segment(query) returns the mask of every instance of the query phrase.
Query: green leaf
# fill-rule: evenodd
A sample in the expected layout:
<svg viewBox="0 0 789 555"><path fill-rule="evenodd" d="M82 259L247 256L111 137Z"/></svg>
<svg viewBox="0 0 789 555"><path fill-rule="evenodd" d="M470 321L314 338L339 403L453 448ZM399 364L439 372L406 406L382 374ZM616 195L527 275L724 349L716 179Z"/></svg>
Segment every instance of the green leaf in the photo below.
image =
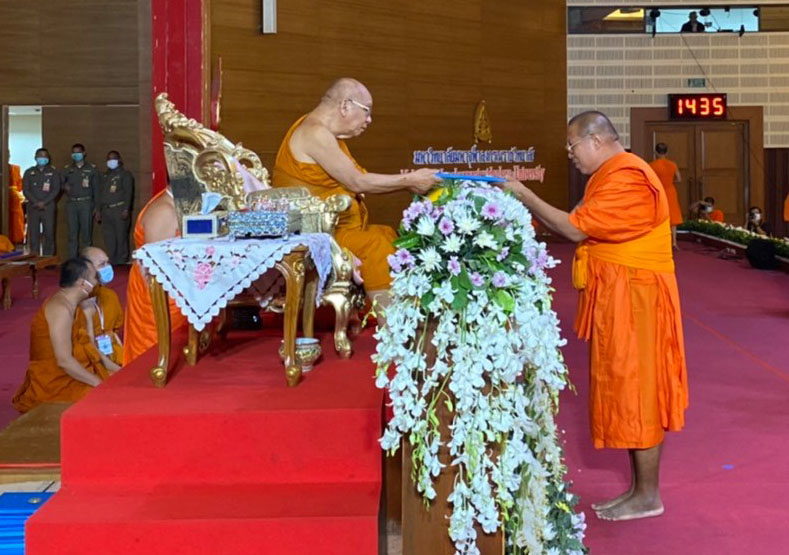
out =
<svg viewBox="0 0 789 555"><path fill-rule="evenodd" d="M495 298L496 303L507 313L511 313L514 308L514 300L510 293L503 289L497 291Z"/></svg>
<svg viewBox="0 0 789 555"><path fill-rule="evenodd" d="M461 287L469 291L473 289L473 285L470 280L470 278L465 268L463 268L459 277L458 282Z"/></svg>
<svg viewBox="0 0 789 555"><path fill-rule="evenodd" d="M450 412L454 411L454 406L451 400L451 398L447 397L445 401L445 405Z"/></svg>
<svg viewBox="0 0 789 555"><path fill-rule="evenodd" d="M468 304L468 294L466 290L460 288L455 294L452 303L452 307L455 311L460 312L464 310Z"/></svg>
<svg viewBox="0 0 789 555"><path fill-rule="evenodd" d="M398 238L393 241L393 245L398 248L410 249L419 245L421 238L414 230Z"/></svg>
<svg viewBox="0 0 789 555"><path fill-rule="evenodd" d="M435 295L432 290L427 291L421 298L421 306L426 309L435 298Z"/></svg>

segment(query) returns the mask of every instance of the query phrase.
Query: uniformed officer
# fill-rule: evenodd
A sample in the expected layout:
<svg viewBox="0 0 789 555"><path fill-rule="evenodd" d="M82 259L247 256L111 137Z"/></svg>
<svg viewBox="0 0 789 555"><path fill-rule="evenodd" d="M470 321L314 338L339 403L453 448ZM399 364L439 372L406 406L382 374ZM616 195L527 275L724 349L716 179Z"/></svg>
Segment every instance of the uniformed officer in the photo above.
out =
<svg viewBox="0 0 789 555"><path fill-rule="evenodd" d="M98 215L94 211L100 184L100 173L94 165L86 160L86 153L84 145L77 143L72 146L71 153L72 163L66 166L63 171L63 185L67 198L66 206L68 229L68 239L69 259L77 256L81 248L92 245L92 232L93 218Z"/></svg>
<svg viewBox="0 0 789 555"><path fill-rule="evenodd" d="M114 265L127 263L129 256L129 244L130 216L132 208L134 185L134 179L131 173L124 168L122 158L119 152L114 150L107 153L107 170L103 175L99 198L100 214L100 222L110 263Z"/></svg>
<svg viewBox="0 0 789 555"><path fill-rule="evenodd" d="M47 149L41 148L36 151L35 156L36 165L26 170L23 176L23 193L27 201L28 236L30 241L31 252L37 256L40 251L40 227L43 226L43 255L55 255L55 214L56 200L61 188L61 176L51 164L51 157Z"/></svg>

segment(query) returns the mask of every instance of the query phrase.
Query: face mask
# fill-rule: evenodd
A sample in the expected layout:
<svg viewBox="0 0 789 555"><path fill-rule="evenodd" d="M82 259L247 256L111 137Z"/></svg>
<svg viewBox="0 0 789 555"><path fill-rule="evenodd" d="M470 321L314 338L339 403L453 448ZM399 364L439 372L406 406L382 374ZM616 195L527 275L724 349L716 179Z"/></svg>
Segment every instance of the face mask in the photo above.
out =
<svg viewBox="0 0 789 555"><path fill-rule="evenodd" d="M713 207L711 206L707 206L705 209L705 210L707 213L711 213L713 211Z"/></svg>
<svg viewBox="0 0 789 555"><path fill-rule="evenodd" d="M76 162L81 162L84 158L84 153L78 152L76 152L71 154L72 159Z"/></svg>
<svg viewBox="0 0 789 555"><path fill-rule="evenodd" d="M38 157L35 159L38 166L46 166L49 162L49 158L45 157Z"/></svg>
<svg viewBox="0 0 789 555"><path fill-rule="evenodd" d="M110 159L108 160L107 161L107 167L111 170L112 170L116 169L119 165L119 161L116 159Z"/></svg>
<svg viewBox="0 0 789 555"><path fill-rule="evenodd" d="M107 265L97 270L99 281L102 285L108 284L113 280L114 276L114 271L112 265Z"/></svg>
<svg viewBox="0 0 789 555"><path fill-rule="evenodd" d="M752 220L756 222L760 221L761 217L761 214L759 213L752 213L751 216Z"/></svg>

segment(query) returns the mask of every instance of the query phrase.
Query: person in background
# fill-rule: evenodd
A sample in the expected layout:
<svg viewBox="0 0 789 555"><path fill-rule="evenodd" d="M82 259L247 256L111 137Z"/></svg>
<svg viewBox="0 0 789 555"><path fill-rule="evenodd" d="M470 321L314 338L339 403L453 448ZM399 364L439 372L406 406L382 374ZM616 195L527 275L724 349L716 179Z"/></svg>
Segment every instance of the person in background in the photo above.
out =
<svg viewBox="0 0 789 555"><path fill-rule="evenodd" d="M61 176L51 164L51 157L48 150L44 148L36 150L35 157L36 165L26 170L23 176L23 193L27 201L28 209L28 236L30 240L30 249L33 254L38 255L40 251L41 235L43 235L43 256L50 256L55 254L55 211L56 201L61 188Z"/></svg>
<svg viewBox="0 0 789 555"><path fill-rule="evenodd" d="M123 363L123 343L121 338L124 318L123 309L117 294L110 286L114 278L114 270L107 253L96 247L86 247L80 255L92 263L97 272L98 283L94 290L95 294L81 303L75 322L81 342L81 347L93 358L97 358L109 371L117 371Z"/></svg>
<svg viewBox="0 0 789 555"><path fill-rule="evenodd" d="M668 146L664 143L658 143L655 147L655 159L648 164L655 172L663 186L666 196L668 202L672 235L672 242L673 248L677 248L677 226L683 223L682 211L680 205L676 185L681 182L681 175L677 165L671 160L667 158Z"/></svg>
<svg viewBox="0 0 789 555"><path fill-rule="evenodd" d="M106 161L107 170L103 175L100 190L99 199L98 220L101 225L105 243L110 263L115 265L124 264L129 261L129 242L130 218L134 193L134 179L131 173L125 169L121 155L118 151L113 150L108 152Z"/></svg>
<svg viewBox="0 0 789 555"><path fill-rule="evenodd" d="M74 402L82 398L86 393L109 377L109 371L99 362L83 357L73 349L74 341L73 337L75 316L79 305L92 295L97 281L97 273L91 262L83 257L68 260L62 264L58 291L44 302L32 320L30 336L30 360L24 380L12 401L15 408L23 413L44 402Z"/></svg>
<svg viewBox="0 0 789 555"><path fill-rule="evenodd" d="M715 208L715 199L712 197L705 197L703 201L698 201L691 206L691 213L694 219L707 220L722 223L724 222L724 213L720 210Z"/></svg>
<svg viewBox="0 0 789 555"><path fill-rule="evenodd" d="M96 214L95 210L99 187L99 173L95 165L86 160L86 151L84 145L77 143L72 146L71 153L72 163L65 166L63 172L63 185L67 198L66 209L68 228L68 255L70 259L76 257L81 247L92 246L93 221Z"/></svg>
<svg viewBox="0 0 789 555"><path fill-rule="evenodd" d="M693 33L704 32L706 31L705 26L703 23L698 22L698 15L696 11L691 11L689 14L689 21L682 25L680 32L683 33Z"/></svg>
<svg viewBox="0 0 789 555"><path fill-rule="evenodd" d="M748 217L745 226L747 230L760 235L767 236L772 235L772 227L763 218L763 214L760 208L756 206L752 206L749 210Z"/></svg>
<svg viewBox="0 0 789 555"><path fill-rule="evenodd" d="M21 170L18 165L9 164L10 176L8 196L9 200L9 238L12 243L16 245L21 245L25 243L25 222L24 207L25 197L23 193L23 186Z"/></svg>

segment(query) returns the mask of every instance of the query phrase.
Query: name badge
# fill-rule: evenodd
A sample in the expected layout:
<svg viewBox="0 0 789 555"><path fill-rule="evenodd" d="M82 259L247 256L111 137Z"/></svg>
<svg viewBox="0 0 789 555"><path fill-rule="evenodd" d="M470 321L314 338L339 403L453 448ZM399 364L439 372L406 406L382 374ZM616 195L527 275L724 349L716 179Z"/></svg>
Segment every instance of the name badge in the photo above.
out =
<svg viewBox="0 0 789 555"><path fill-rule="evenodd" d="M116 185L114 184L113 183L110 187L109 192L111 193L115 193L117 189Z"/></svg>
<svg viewBox="0 0 789 555"><path fill-rule="evenodd" d="M50 183L47 179L47 181L45 181L42 187L42 191L45 192L45 193L50 191Z"/></svg>
<svg viewBox="0 0 789 555"><path fill-rule="evenodd" d="M89 178L85 177L83 177L82 182L82 187L85 188L89 188Z"/></svg>
<svg viewBox="0 0 789 555"><path fill-rule="evenodd" d="M106 334L103 334L96 337L96 342L99 352L107 356L112 354L113 352L112 340L110 336Z"/></svg>

